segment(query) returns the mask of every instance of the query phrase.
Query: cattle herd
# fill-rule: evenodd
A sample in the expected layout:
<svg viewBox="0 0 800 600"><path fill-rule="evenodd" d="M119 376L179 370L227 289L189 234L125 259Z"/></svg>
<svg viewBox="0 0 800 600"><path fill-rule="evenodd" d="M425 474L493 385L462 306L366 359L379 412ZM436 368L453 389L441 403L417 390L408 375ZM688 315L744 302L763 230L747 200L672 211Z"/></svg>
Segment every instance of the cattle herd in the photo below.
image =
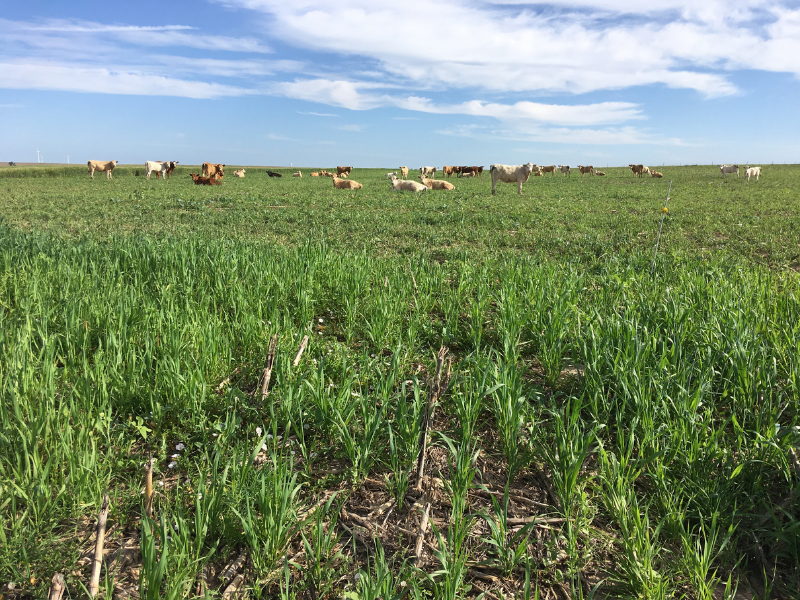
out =
<svg viewBox="0 0 800 600"><path fill-rule="evenodd" d="M571 168L567 165L540 166L530 163L522 165L510 165L494 164L489 167L491 178L491 191L494 196L497 183L517 183L519 195L523 186L530 176L543 176L549 172L555 176L557 169L564 176L571 176ZM402 166L397 171L386 174L394 191L409 191L420 192L428 189L445 190L455 190L453 184L443 180L434 179L439 168L428 166L420 167L418 179L422 182L407 181L409 170L408 166ZM311 177L331 177L335 189L362 189L362 184L348 179L353 169L353 166L337 166L336 174L325 170L311 172ZM224 175L225 164L204 162L201 174L191 173L190 176L196 185L220 185ZM169 178L179 161L146 161L145 166L146 179L150 179L151 174L155 173L157 178ZM445 165L440 172L449 179L454 174L460 178L481 176L484 170L484 166L449 166ZM119 161L101 161L89 160L87 164L89 173L92 180L95 171L106 172L107 178L112 179L112 172ZM642 177L648 175L654 178L662 178L663 174L639 163L628 165L634 176ZM592 166L578 165L580 175L605 176L604 172L596 169ZM758 181L762 168L745 166L745 176L748 181L753 177ZM719 165L722 175L736 173L739 178L739 165ZM234 177L245 178L245 168L233 172ZM279 172L267 170L268 177L283 177ZM293 172L294 178L302 178L302 171Z"/></svg>

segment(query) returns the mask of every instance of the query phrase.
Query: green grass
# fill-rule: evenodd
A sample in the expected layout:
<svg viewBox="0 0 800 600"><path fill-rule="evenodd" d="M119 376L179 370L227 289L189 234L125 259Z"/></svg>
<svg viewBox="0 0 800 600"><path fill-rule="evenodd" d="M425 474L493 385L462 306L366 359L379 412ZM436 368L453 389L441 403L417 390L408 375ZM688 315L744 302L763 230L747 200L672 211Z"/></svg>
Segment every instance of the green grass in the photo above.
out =
<svg viewBox="0 0 800 600"><path fill-rule="evenodd" d="M799 172L771 166L758 184L722 177L711 167L662 168L674 186L653 276L649 272L667 181L635 179L615 168L604 178L532 178L519 198L510 184L489 195L489 179L455 180L457 193L392 194L382 171L355 170L352 178L366 185L359 192L334 191L328 179L270 179L254 170L215 189L193 186L184 172L171 181L146 181L121 167L111 182L76 169L0 169L0 442L0 584L3 597L44 597L53 572L64 572L72 598L88 586L91 527L105 491L111 496L107 561L100 590L133 585L147 598L222 595L222 569L245 550L242 589L251 597L464 598L490 589L496 596L545 597L557 587L574 597L711 598L726 588L752 589L758 598L800 597L800 469L793 454L800 446L800 283L797 277ZM449 348L451 379L430 421L424 497L415 490L417 454L439 347ZM142 495L145 462L156 458L155 516L145 518ZM422 565L416 567L414 537L425 502L432 503ZM257 394L272 334L279 340L267 398ZM138 549L127 565L114 558L125 543ZM305 334L311 339L296 366L293 361ZM534 514L545 523L514 521Z"/></svg>

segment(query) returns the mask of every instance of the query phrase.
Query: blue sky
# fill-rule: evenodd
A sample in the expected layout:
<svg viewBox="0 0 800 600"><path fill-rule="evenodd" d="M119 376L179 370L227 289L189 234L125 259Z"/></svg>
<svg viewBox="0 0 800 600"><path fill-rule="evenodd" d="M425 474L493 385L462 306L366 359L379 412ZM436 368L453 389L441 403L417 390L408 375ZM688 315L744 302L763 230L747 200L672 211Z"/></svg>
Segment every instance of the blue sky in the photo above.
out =
<svg viewBox="0 0 800 600"><path fill-rule="evenodd" d="M619 0L576 0L564 3L493 2L339 0L334 3L311 0L217 0L122 3L61 2L5 1L0 29L0 161L35 162L37 148L47 162L82 163L89 159L141 163L147 160L317 166L351 164L366 167L508 163L626 165L631 162L656 164L800 162L800 0L652 0L645 5Z"/></svg>

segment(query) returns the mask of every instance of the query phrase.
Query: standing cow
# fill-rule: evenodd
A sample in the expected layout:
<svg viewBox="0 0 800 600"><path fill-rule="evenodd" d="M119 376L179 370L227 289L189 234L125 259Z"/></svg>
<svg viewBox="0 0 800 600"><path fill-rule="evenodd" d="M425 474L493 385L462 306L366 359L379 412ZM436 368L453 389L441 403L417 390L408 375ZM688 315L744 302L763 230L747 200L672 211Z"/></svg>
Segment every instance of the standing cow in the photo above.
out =
<svg viewBox="0 0 800 600"><path fill-rule="evenodd" d="M738 179L739 175L739 165L720 165L720 169L723 177L724 177L726 173L736 173Z"/></svg>
<svg viewBox="0 0 800 600"><path fill-rule="evenodd" d="M513 166L497 164L490 165L490 170L492 181L492 194L494 196L497 182L510 183L518 183L518 194L521 195L522 186L529 178L535 167L532 163L527 163L523 165Z"/></svg>
<svg viewBox="0 0 800 600"><path fill-rule="evenodd" d="M88 171L92 180L95 171L105 171L108 179L112 179L112 171L116 166L118 162L117 160L109 161L101 161L89 160L87 163L88 167Z"/></svg>

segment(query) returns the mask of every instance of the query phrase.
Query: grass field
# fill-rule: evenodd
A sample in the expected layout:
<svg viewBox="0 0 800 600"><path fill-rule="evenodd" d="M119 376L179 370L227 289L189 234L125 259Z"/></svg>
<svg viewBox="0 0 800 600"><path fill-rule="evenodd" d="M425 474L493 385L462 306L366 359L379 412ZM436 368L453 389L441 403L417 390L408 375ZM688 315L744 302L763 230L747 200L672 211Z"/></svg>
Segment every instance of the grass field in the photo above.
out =
<svg viewBox="0 0 800 600"><path fill-rule="evenodd" d="M64 573L70 597L84 596L89 585L97 515L106 492L111 503L100 594L148 598L222 597L225 592L256 598L474 598L699 598L800 598L800 284L798 280L800 167L766 167L760 183L720 177L718 167L664 167L665 180L635 179L622 169L606 169L607 178L532 178L517 197L514 186L500 185L492 198L489 177L454 181L456 192L392 193L382 170L353 170L360 192L334 190L328 179L271 179L255 168L212 189L192 185L185 166L169 181L147 181L130 166L90 182L84 168L0 168L0 526L0 592L5 597L45 598L52 573ZM653 273L652 254L669 180L674 183ZM153 517L146 517L145 464L154 459Z"/></svg>

